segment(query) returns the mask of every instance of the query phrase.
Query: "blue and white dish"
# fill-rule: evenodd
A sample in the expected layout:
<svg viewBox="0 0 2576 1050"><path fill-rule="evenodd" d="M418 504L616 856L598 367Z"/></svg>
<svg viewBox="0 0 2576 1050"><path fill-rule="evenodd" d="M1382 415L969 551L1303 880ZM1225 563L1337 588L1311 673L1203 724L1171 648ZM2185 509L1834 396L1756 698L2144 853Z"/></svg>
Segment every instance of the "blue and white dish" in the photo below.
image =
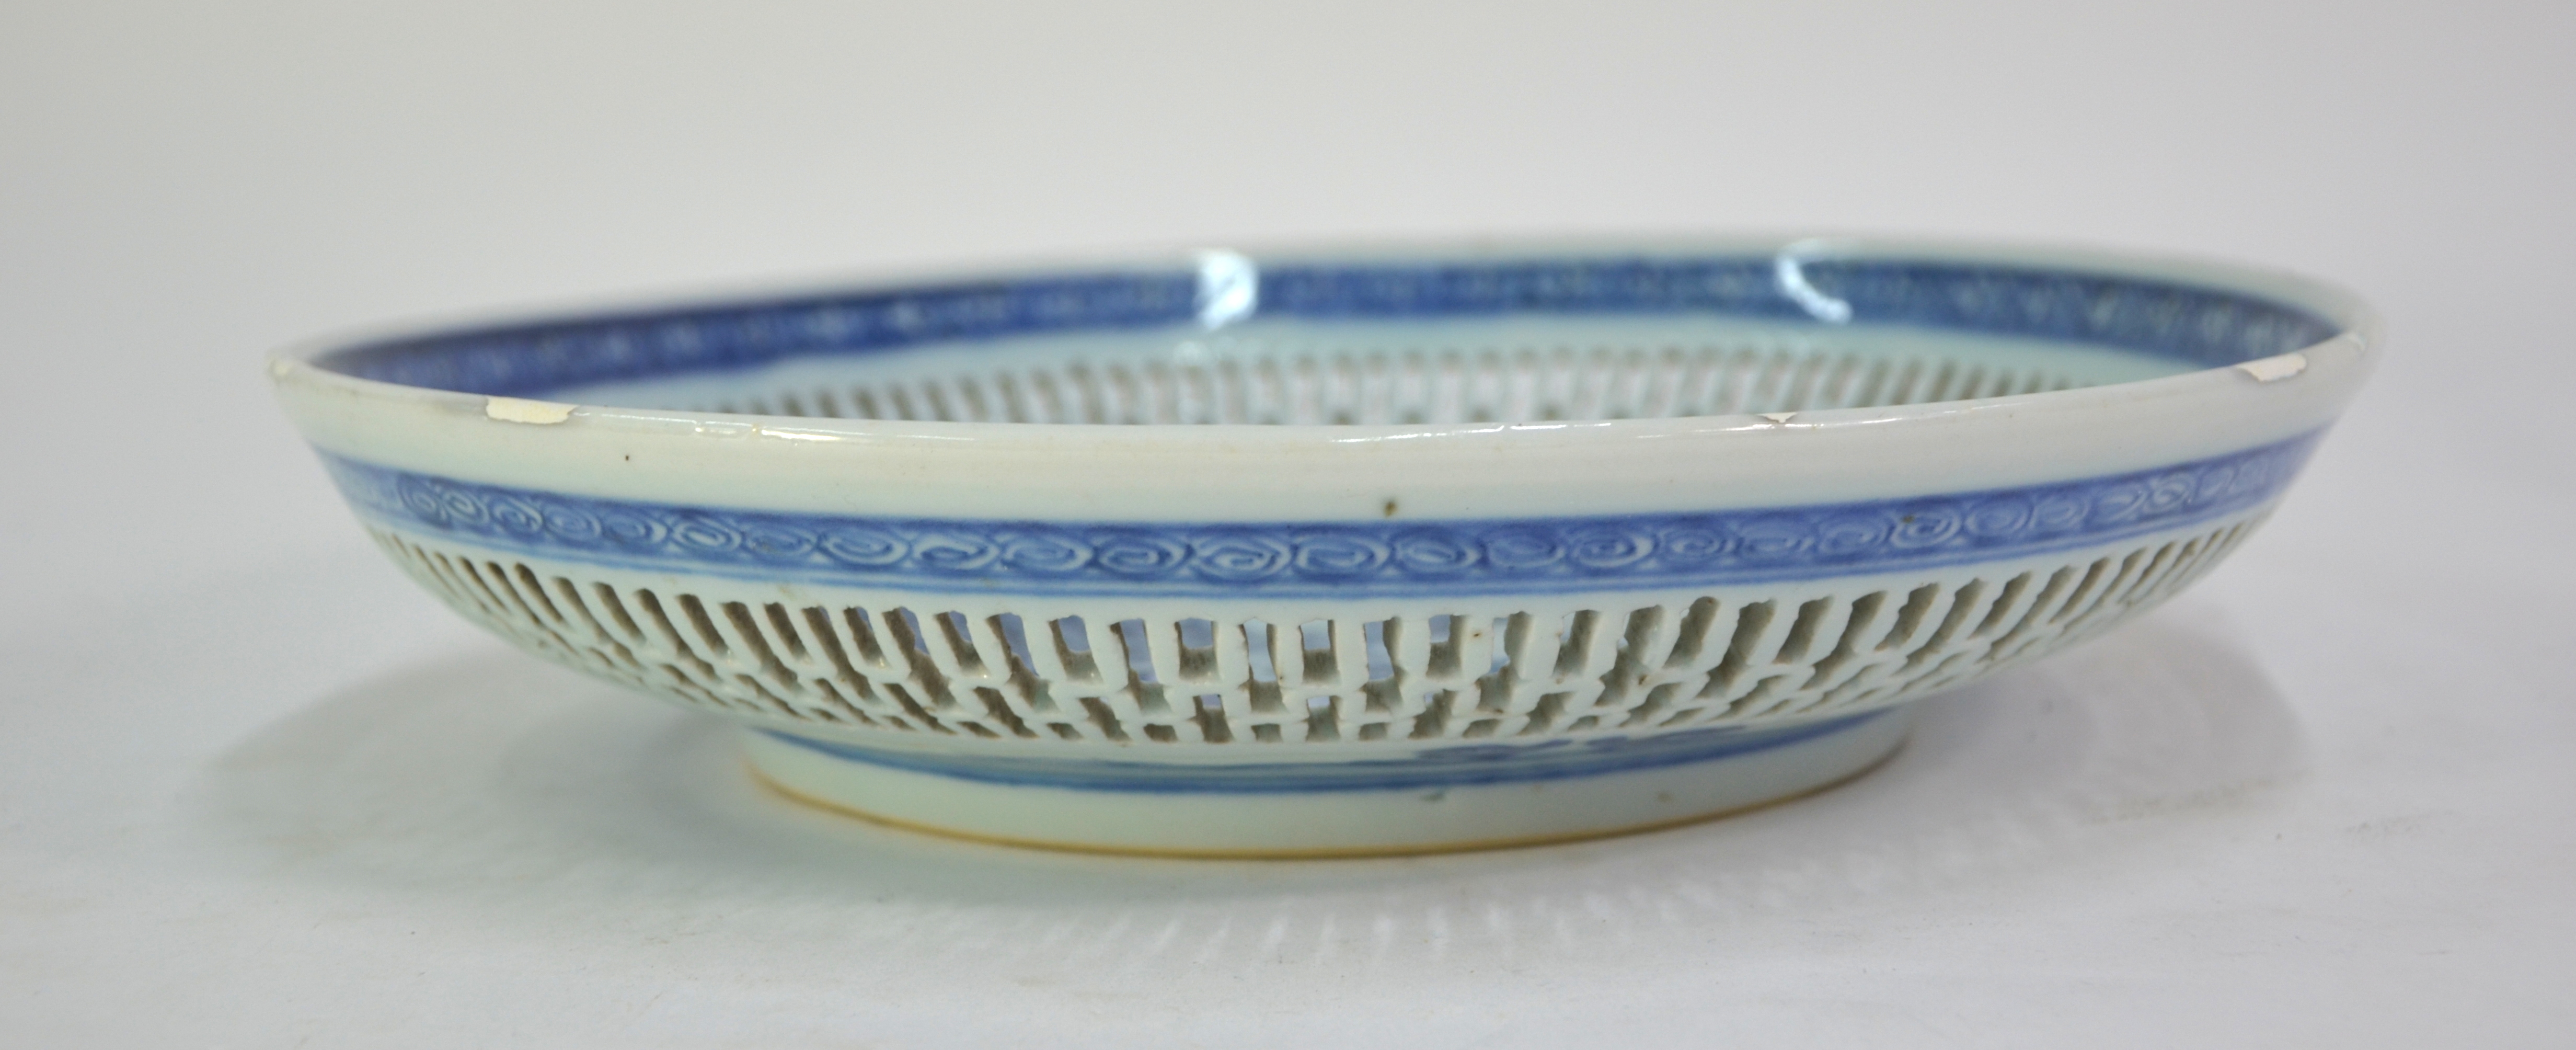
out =
<svg viewBox="0 0 2576 1050"><path fill-rule="evenodd" d="M1260 254L1217 252L417 334L280 355L272 365L281 398L372 535L416 580L468 617L537 655L737 724L754 769L788 794L899 823L1014 842L1136 852L1279 855L1396 852L1554 840L1671 824L1793 796L1859 775L1905 739L1910 704L2097 634L2173 594L2234 550L2272 509L2377 356L2368 311L2339 291L2271 272L2105 255L1900 243L1711 241Z"/></svg>

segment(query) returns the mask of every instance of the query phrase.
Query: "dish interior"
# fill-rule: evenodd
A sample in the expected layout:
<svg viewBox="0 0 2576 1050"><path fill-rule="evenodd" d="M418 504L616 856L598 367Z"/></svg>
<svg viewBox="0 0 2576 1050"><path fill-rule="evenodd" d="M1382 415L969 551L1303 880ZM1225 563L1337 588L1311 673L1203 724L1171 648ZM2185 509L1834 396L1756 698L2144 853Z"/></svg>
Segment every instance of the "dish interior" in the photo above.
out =
<svg viewBox="0 0 2576 1050"><path fill-rule="evenodd" d="M1710 320L1694 323L1536 318L1502 322L1253 322L1223 330L1032 336L982 342L945 342L875 354L802 357L753 369L590 384L557 392L557 400L658 409L867 419L1116 424L1429 424L1644 418L1883 406L2040 392L2152 378L2192 370L2186 362L2078 343L1872 327L1831 330Z"/></svg>
<svg viewBox="0 0 2576 1050"><path fill-rule="evenodd" d="M1191 270L1109 272L882 290L443 334L360 346L317 357L323 369L433 389L651 409L876 419L1065 423L1424 424L1658 417L1884 406L2034 393L2147 379L2284 353L2330 337L2339 327L2301 308L2244 294L2151 278L1937 260L1810 260L1773 255L1270 264L1218 253Z"/></svg>

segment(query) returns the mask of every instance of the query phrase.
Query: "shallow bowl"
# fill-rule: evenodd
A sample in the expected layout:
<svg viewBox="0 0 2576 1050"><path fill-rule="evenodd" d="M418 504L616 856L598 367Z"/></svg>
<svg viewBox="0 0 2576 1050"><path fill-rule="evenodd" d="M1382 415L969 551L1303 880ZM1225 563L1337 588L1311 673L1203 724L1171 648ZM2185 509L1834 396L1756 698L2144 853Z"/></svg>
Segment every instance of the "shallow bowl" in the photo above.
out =
<svg viewBox="0 0 2576 1050"><path fill-rule="evenodd" d="M2371 365L2375 336L2364 308L2332 289L2265 271L2084 253L1918 244L1743 240L1189 256L935 280L410 335L282 354L271 367L282 400L377 543L432 594L530 653L737 724L751 766L786 793L890 821L1006 841L1123 851L1283 855L1410 851L1550 840L1658 826L1788 798L1859 775L1902 743L1914 702L2094 636L2175 593L2234 550L2267 515Z"/></svg>

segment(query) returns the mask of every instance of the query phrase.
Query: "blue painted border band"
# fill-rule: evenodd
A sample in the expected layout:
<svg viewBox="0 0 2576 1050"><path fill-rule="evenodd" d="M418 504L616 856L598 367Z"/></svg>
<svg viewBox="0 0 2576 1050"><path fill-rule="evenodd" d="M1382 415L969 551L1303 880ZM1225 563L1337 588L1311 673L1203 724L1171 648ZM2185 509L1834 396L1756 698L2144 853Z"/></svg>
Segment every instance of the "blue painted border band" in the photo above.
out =
<svg viewBox="0 0 2576 1050"><path fill-rule="evenodd" d="M1259 269L1251 319L1416 320L1518 316L1705 316L1819 325L1818 304L1833 305L1831 320L2093 343L2205 366L2224 366L2303 348L2338 334L2339 326L2304 309L2234 291L2138 277L1944 260L1819 259L1798 263L1791 282L1775 256L1591 257L1431 263L1282 264ZM1078 274L693 307L437 334L345 348L315 358L322 369L385 382L477 394L535 396L592 383L757 367L797 357L877 352L933 343L974 342L1017 336L1188 326L1200 317L1198 274L1163 271Z"/></svg>
<svg viewBox="0 0 2576 1050"><path fill-rule="evenodd" d="M1415 790L1570 779L1661 768L1738 757L1836 734L1891 713L1879 711L1779 729L1702 728L1648 736L1558 740L1526 745L1468 745L1427 749L1407 758L1321 763L1176 764L1017 756L975 756L877 750L763 729L764 735L838 759L989 784L1157 794L1249 794Z"/></svg>
<svg viewBox="0 0 2576 1050"><path fill-rule="evenodd" d="M323 455L333 479L361 515L384 525L530 556L630 569L918 591L1081 596L1268 597L1438 596L1702 587L1869 574L2014 559L2178 528L2264 505L2284 490L2322 435L2321 431L2260 448L2148 470L2050 484L1891 500L1691 513L1405 522L1161 523L1003 521L802 514L612 500L472 483Z"/></svg>

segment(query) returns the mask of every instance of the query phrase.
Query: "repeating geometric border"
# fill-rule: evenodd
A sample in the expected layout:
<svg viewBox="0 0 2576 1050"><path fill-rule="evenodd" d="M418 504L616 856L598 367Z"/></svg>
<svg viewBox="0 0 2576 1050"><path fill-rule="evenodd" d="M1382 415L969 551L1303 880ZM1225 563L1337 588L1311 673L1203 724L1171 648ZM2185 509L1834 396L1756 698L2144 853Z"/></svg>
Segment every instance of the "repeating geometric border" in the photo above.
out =
<svg viewBox="0 0 2576 1050"><path fill-rule="evenodd" d="M1016 755L983 756L892 751L763 730L770 737L839 759L984 783L1154 794L1242 794L1402 790L1555 780L1628 772L1736 757L1829 736L1892 713L1877 711L1776 729L1713 727L1631 737L1618 736L1517 745L1474 745L1428 748L1408 757L1337 762L1196 764L1154 763Z"/></svg>
<svg viewBox="0 0 2576 1050"><path fill-rule="evenodd" d="M1263 266L1255 277L1257 317L1318 320L1475 318L1509 315L1704 315L1813 324L1819 295L1838 304L1846 321L2077 341L2133 350L2203 366L2225 366L2303 348L2337 334L2337 326L2302 309L2240 293L2173 282L2038 268L1936 261L1819 259L1799 263L1792 286L1775 256L1689 258L1598 257L1476 262ZM1022 335L1149 328L1191 323L1198 315L1199 277L1190 271L1079 274L695 307L446 333L351 347L322 355L316 364L344 374L406 385L489 395L536 396L588 383L760 366L795 357L874 352L939 342L970 342Z"/></svg>
<svg viewBox="0 0 2576 1050"><path fill-rule="evenodd" d="M2057 483L1890 500L1690 513L1386 522L1171 523L1025 521L806 514L613 500L467 482L323 455L338 486L361 514L382 524L528 555L634 569L933 592L999 594L1263 597L1415 596L1657 589L1857 575L2018 558L2178 527L2268 503L2287 486L2322 434L2313 433L2280 443L2166 467Z"/></svg>

